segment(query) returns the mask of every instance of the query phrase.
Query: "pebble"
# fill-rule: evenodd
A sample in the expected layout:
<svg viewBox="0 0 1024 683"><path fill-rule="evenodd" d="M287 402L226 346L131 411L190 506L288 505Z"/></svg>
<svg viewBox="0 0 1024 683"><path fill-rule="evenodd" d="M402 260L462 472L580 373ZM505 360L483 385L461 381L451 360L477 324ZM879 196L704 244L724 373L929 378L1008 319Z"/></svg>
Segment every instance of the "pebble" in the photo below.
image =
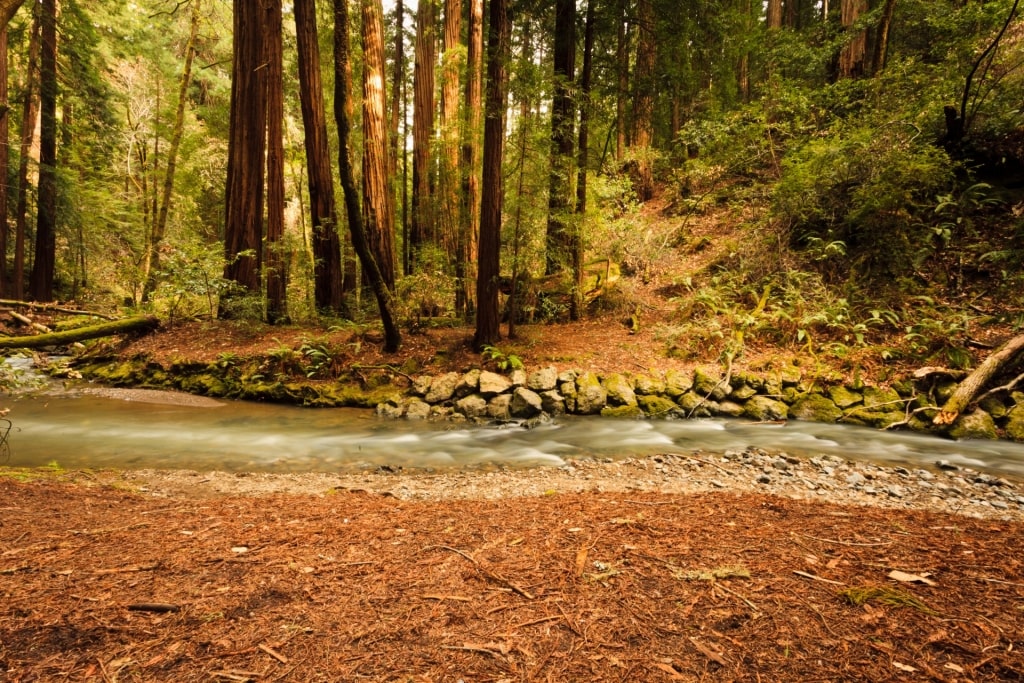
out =
<svg viewBox="0 0 1024 683"><path fill-rule="evenodd" d="M762 473L757 477L756 481L761 484L768 484L772 481L770 476L766 474Z"/></svg>
<svg viewBox="0 0 1024 683"><path fill-rule="evenodd" d="M846 477L846 483L851 486L855 486L860 485L865 483L866 477L862 474L858 472L854 472Z"/></svg>

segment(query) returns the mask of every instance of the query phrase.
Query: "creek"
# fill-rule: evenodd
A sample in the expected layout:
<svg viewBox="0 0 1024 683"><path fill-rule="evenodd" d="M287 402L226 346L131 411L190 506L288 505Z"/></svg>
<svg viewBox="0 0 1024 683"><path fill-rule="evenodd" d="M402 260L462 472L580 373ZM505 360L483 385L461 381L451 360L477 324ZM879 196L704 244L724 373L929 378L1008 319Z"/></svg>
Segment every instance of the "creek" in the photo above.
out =
<svg viewBox="0 0 1024 683"><path fill-rule="evenodd" d="M8 436L9 457L0 452L0 464L37 467L55 461L64 468L154 468L266 472L355 471L383 466L418 468L559 466L567 459L586 456L619 458L656 453L718 452L753 447L800 456L831 455L893 466L932 467L939 461L1024 479L1024 444L998 441L954 441L903 431L886 432L851 426L791 421L785 424L757 424L736 420L613 420L605 418L563 418L531 428L516 424L494 426L381 420L365 409L308 409L278 405L215 400L169 392L50 383L44 390L15 396L5 403L13 426Z"/></svg>

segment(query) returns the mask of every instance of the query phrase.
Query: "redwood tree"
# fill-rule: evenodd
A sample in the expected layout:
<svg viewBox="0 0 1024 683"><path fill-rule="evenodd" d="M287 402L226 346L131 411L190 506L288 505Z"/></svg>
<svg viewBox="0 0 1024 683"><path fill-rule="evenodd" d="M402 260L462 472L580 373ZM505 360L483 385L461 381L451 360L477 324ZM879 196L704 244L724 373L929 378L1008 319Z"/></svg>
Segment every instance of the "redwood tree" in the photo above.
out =
<svg viewBox="0 0 1024 683"><path fill-rule="evenodd" d="M444 11L444 50L441 69L441 81L440 139L441 145L439 180L439 204L438 221L440 242L450 263L454 263L458 258L459 189L461 184L459 169L460 152L459 135L459 81L465 54L461 46L461 20L462 0L445 0Z"/></svg>
<svg viewBox="0 0 1024 683"><path fill-rule="evenodd" d="M490 0L488 35L488 74L483 161L481 220L478 254L479 273L477 279L477 297L478 307L474 345L478 351L485 346L495 344L500 338L500 320L498 300L498 284L500 263L501 223L503 200L503 182L502 171L505 133L508 78L507 68L510 52L511 24L506 0Z"/></svg>
<svg viewBox="0 0 1024 683"><path fill-rule="evenodd" d="M301 110L303 122L312 230L312 246L314 261L314 298L317 309L343 314L347 313L345 299L341 258L341 241L339 235L320 66L318 33L315 0L295 0L294 6L296 29Z"/></svg>
<svg viewBox="0 0 1024 683"><path fill-rule="evenodd" d="M57 69L57 0L39 0L41 25L40 82L40 162L37 195L37 223L34 258L30 287L31 297L38 301L53 301L53 284L55 264L57 192L57 100L58 92Z"/></svg>
<svg viewBox="0 0 1024 683"><path fill-rule="evenodd" d="M350 115L351 105L351 66L349 40L348 0L334 0L334 75L335 79L334 112L339 138L339 170L353 246L359 257L376 299L385 335L385 352L396 352L401 345L401 335L395 322L392 295L377 264L366 235L353 168L350 149L351 127Z"/></svg>
<svg viewBox="0 0 1024 683"><path fill-rule="evenodd" d="M546 240L546 274L552 274L564 270L573 250L572 217L574 210L572 184L575 142L574 137L574 122L575 112L573 93L576 48L575 41L575 0L555 0L554 66L554 91L551 115L551 144L548 213Z"/></svg>
<svg viewBox="0 0 1024 683"><path fill-rule="evenodd" d="M394 200L391 183L386 109L384 44L383 39L383 14L380 0L362 0L362 20L364 65L363 74L363 192L366 235L385 285L393 293L396 279L396 257L394 231Z"/></svg>
<svg viewBox="0 0 1024 683"><path fill-rule="evenodd" d="M431 143L434 125L435 49L435 0L419 0L415 44L414 83L412 223L410 233L410 244L414 262L417 257L417 251L425 245L436 241L431 175Z"/></svg>
<svg viewBox="0 0 1024 683"><path fill-rule="evenodd" d="M225 279L233 281L253 295L261 291L260 272L262 261L262 216L264 200L264 177L266 142L266 111L265 102L267 70L264 66L265 56L263 48L263 18L261 4L245 0L234 0L234 38L225 205ZM221 312L230 316L231 310Z"/></svg>
<svg viewBox="0 0 1024 683"><path fill-rule="evenodd" d="M457 286L456 295L456 313L467 314L473 311L473 287L476 272L475 263L480 222L480 192L478 170L480 156L478 138L481 123L483 68L483 0L469 0L469 21L467 29L467 72L465 88L464 125L462 136L462 184L461 217L458 236L459 242L456 269Z"/></svg>
<svg viewBox="0 0 1024 683"><path fill-rule="evenodd" d="M7 258L9 232L8 217L8 200L9 132L8 69L8 34L6 25L0 25L0 296L6 296L8 275Z"/></svg>
<svg viewBox="0 0 1024 683"><path fill-rule="evenodd" d="M633 115L633 149L636 157L637 173L636 195L642 202L651 199L654 190L652 160L653 121L656 49L652 0L638 0L637 6L638 18L638 33L637 52L634 83L635 87Z"/></svg>
<svg viewBox="0 0 1024 683"><path fill-rule="evenodd" d="M285 192L283 132L283 74L282 11L281 0L266 0L264 7L264 24L263 29L266 71L267 143L267 179L266 234L267 246L266 267L267 321L272 324L287 322L287 287L288 259L283 240L284 232Z"/></svg>

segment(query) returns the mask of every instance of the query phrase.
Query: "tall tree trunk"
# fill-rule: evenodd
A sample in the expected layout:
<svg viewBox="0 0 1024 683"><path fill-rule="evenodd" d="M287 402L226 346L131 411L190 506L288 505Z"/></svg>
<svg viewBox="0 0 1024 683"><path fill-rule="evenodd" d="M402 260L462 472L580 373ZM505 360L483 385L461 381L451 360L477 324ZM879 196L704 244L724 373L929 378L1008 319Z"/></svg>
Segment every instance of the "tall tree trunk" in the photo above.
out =
<svg viewBox="0 0 1024 683"><path fill-rule="evenodd" d="M400 130L399 126L402 112L402 86L404 79L404 51L404 0L398 0L395 4L395 37L391 86L390 128L391 171L393 176L397 175L399 156L399 138ZM404 143L402 149L404 155Z"/></svg>
<svg viewBox="0 0 1024 683"><path fill-rule="evenodd" d="M260 4L249 0L234 0L234 39L227 170L225 233L225 279L231 280L252 294L260 294L261 286L265 154L266 148L266 111L265 102L267 70L264 66L266 55L262 48L263 20ZM232 316L232 310L223 310L222 315Z"/></svg>
<svg viewBox="0 0 1024 683"><path fill-rule="evenodd" d="M459 255L456 265L457 288L456 297L456 313L468 317L474 310L474 289L476 274L475 268L480 221L480 191L478 169L480 156L479 141L482 108L483 54L483 0L469 0L469 21L467 31L467 68L462 138L462 196L459 238Z"/></svg>
<svg viewBox="0 0 1024 683"><path fill-rule="evenodd" d="M29 43L29 53L26 67L25 82L22 109L22 127L20 139L18 181L18 192L16 208L15 247L13 258L12 291L16 300L24 299L25 272L25 248L28 206L29 164L34 140L36 119L38 114L38 69L40 46L40 6L36 4Z"/></svg>
<svg viewBox="0 0 1024 683"><path fill-rule="evenodd" d="M412 224L410 238L413 261L418 258L417 252L425 245L436 241L436 232L434 219L431 174L431 144L434 122L435 52L435 0L420 0L418 5L414 71L413 162Z"/></svg>
<svg viewBox="0 0 1024 683"><path fill-rule="evenodd" d="M462 0L445 0L444 13L444 51L441 70L442 96L440 121L441 143L439 186L440 210L439 214L440 242L449 264L454 264L458 259L458 236L460 213L459 192L461 181L459 168L460 152L459 84L465 53L461 46L461 24Z"/></svg>
<svg viewBox="0 0 1024 683"><path fill-rule="evenodd" d="M636 69L634 81L635 91L633 119L633 148L635 153L637 168L637 196L642 201L650 200L654 193L652 149L653 135L653 104L654 100L656 47L654 31L654 20L652 0L638 0L638 39Z"/></svg>
<svg viewBox="0 0 1024 683"><path fill-rule="evenodd" d="M770 29L777 29L782 27L783 23L783 15L782 0L767 0L766 13L766 26Z"/></svg>
<svg viewBox="0 0 1024 683"><path fill-rule="evenodd" d="M351 66L349 40L348 0L333 0L334 16L334 75L335 79L334 112L339 138L339 170L353 246L360 259L376 299L385 335L385 352L395 353L401 345L401 335L395 321L392 294L383 277L366 236L352 162L351 147Z"/></svg>
<svg viewBox="0 0 1024 683"><path fill-rule="evenodd" d="M283 24L281 0L266 0L265 9L264 38L267 76L266 95L267 117L267 217L266 236L267 246L266 267L267 321L271 324L287 323L288 319L287 302L288 265L290 261L284 241L285 187L283 129L284 110L283 101Z"/></svg>
<svg viewBox="0 0 1024 683"><path fill-rule="evenodd" d="M8 280L8 268L7 257L9 238L8 207L9 125L8 74L8 33L6 24L0 26L0 297L7 296Z"/></svg>
<svg viewBox="0 0 1024 683"><path fill-rule="evenodd" d="M840 52L838 64L838 74L840 78L854 78L864 75L867 38L866 30L861 30L856 32ZM851 29L859 17L869 9L867 0L841 0L841 23L844 29Z"/></svg>
<svg viewBox="0 0 1024 683"><path fill-rule="evenodd" d="M571 317L577 320L583 318L583 294L582 290L584 249L584 228L586 224L589 146L589 122L592 103L591 99L594 43L595 0L588 0L584 26L584 39L583 62L580 87L580 121L578 145L578 169L576 211L577 216L572 247L572 265L574 280Z"/></svg>
<svg viewBox="0 0 1024 683"><path fill-rule="evenodd" d="M53 301L56 239L57 181L57 97L58 93L57 70L57 0L39 0L41 8L40 102L41 127L40 132L40 165L37 194L38 209L35 248L30 290L33 299L39 301Z"/></svg>
<svg viewBox="0 0 1024 683"><path fill-rule="evenodd" d="M21 6L24 4L25 0L0 0L0 27L6 27Z"/></svg>
<svg viewBox="0 0 1024 683"><path fill-rule="evenodd" d="M366 234L382 277L389 290L394 293L396 275L396 258L394 232L394 198L391 184L386 110L385 73L382 8L380 0L362 0L363 51L364 57L363 88L363 185L365 228Z"/></svg>
<svg viewBox="0 0 1024 683"><path fill-rule="evenodd" d="M575 0L556 0L555 7L554 52L554 88L551 116L551 137L548 209L546 240L546 274L553 274L564 270L571 264L572 244L572 216L574 212L573 171L575 145L574 134L575 109L573 95L576 47L575 34Z"/></svg>
<svg viewBox="0 0 1024 683"><path fill-rule="evenodd" d="M477 279L477 297L478 307L474 345L477 351L500 340L500 320L498 300L503 192L503 154L504 150L508 78L507 65L510 54L511 24L506 0L490 0L488 35L488 75L483 160L481 220L478 254L479 273Z"/></svg>
<svg viewBox="0 0 1024 683"><path fill-rule="evenodd" d="M628 5L628 0L621 0L618 9L616 56L617 86L616 97L616 139L615 158L617 163L621 165L624 159L626 144L627 123L626 118L627 98L629 90L629 61L628 38L628 24L626 12Z"/></svg>
<svg viewBox="0 0 1024 683"><path fill-rule="evenodd" d="M872 75L876 75L884 69L887 59L890 32L896 3L896 0L885 0L885 4L876 31L872 61Z"/></svg>
<svg viewBox="0 0 1024 683"><path fill-rule="evenodd" d="M185 47L185 59L179 85L177 102L170 145L168 150L160 199L149 242L142 300L146 301L156 288L156 276L160 266L160 247L165 236L176 171L176 165L184 130L185 114L188 102L188 92L192 79L192 68L194 60L200 19L200 10L201 0L193 0L190 19L190 31Z"/></svg>
<svg viewBox="0 0 1024 683"><path fill-rule="evenodd" d="M314 301L317 309L344 315L348 314L343 286L342 254L334 192L321 72L315 0L294 0L301 107L310 201L310 214L314 263Z"/></svg>

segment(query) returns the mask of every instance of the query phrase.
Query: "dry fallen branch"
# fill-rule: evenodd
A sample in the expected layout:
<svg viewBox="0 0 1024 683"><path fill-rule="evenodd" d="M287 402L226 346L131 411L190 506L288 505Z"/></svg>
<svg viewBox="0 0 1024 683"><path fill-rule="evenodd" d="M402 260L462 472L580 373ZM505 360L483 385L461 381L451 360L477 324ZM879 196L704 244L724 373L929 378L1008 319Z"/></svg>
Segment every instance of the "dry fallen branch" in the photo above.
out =
<svg viewBox="0 0 1024 683"><path fill-rule="evenodd" d="M958 387L933 420L934 425L951 425L960 414L964 410L973 402L975 397L985 386L989 381L1001 372L1003 368L1015 360L1016 356L1024 350L1024 334L1020 334L1008 341L1001 347L982 362Z"/></svg>

